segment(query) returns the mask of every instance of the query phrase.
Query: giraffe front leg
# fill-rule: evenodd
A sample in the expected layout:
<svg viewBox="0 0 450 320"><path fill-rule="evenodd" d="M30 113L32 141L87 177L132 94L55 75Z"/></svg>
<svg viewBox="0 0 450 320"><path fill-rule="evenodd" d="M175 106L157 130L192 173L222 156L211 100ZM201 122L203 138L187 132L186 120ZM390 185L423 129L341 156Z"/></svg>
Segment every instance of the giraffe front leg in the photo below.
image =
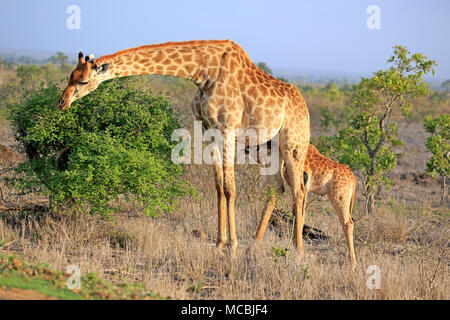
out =
<svg viewBox="0 0 450 320"><path fill-rule="evenodd" d="M224 135L223 156L224 166L223 164L224 174L224 191L227 204L228 218L229 239L230 241L232 254L235 255L237 251L238 243L236 230L235 211L235 191L236 193L235 182L234 162L235 154L235 130L226 130Z"/></svg>
<svg viewBox="0 0 450 320"><path fill-rule="evenodd" d="M213 149L212 155L213 157L215 178L215 182L218 199L218 232L217 241L216 245L219 250L222 250L227 241L226 226L226 221L227 215L226 200L224 190L224 181L223 168L220 151L217 145Z"/></svg>
<svg viewBox="0 0 450 320"><path fill-rule="evenodd" d="M303 241L303 232L305 212L306 192L303 182L301 182L298 188L297 192L295 192L296 196L294 203L295 216L294 235L294 243L298 253L301 258L305 251Z"/></svg>
<svg viewBox="0 0 450 320"><path fill-rule="evenodd" d="M232 253L235 254L237 250L238 244L236 228L235 213L235 183L234 166L224 166L224 187L226 201L227 203L228 219L229 239L231 247Z"/></svg>

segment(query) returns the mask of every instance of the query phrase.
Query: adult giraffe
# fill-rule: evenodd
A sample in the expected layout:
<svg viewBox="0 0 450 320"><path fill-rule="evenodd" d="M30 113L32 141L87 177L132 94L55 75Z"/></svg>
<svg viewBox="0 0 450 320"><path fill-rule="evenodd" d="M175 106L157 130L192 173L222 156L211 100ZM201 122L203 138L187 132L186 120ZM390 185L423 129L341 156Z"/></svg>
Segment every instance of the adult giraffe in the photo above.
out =
<svg viewBox="0 0 450 320"><path fill-rule="evenodd" d="M213 154L218 202L218 230L217 247L222 250L227 240L226 220L228 216L228 226L232 252L236 251L238 244L235 225L235 185L234 162L237 129L266 129L270 134L257 142L262 145L277 136L279 140L279 149L282 159L286 166L294 202L293 207L295 214L294 243L300 254L304 252L302 236L306 189L301 178L310 138L310 128L309 113L305 102L297 87L278 80L255 66L247 54L240 46L229 40L208 40L203 41L171 42L160 44L142 46L103 56L94 61L88 56L83 62L83 55L80 51L77 68L71 74L69 83L62 95L58 107L63 110L69 108L71 103L96 89L101 82L112 78L146 74L176 76L192 80L199 88L194 100L193 111L196 119L203 122L204 128L219 129L223 136L223 148L221 156L219 146L214 147Z"/></svg>

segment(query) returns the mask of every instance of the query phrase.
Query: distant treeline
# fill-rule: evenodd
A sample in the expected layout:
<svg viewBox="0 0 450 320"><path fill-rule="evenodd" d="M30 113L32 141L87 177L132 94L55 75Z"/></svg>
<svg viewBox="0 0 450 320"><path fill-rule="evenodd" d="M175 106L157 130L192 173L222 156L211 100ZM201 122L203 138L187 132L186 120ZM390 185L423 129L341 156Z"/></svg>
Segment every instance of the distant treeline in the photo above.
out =
<svg viewBox="0 0 450 320"><path fill-rule="evenodd" d="M9 64L10 66L17 65L30 64L43 65L48 63L59 64L59 65L64 64L76 64L76 60L70 60L69 62L69 57L62 52L56 52L55 54L47 58L38 58L27 55L9 54L0 54L0 64Z"/></svg>

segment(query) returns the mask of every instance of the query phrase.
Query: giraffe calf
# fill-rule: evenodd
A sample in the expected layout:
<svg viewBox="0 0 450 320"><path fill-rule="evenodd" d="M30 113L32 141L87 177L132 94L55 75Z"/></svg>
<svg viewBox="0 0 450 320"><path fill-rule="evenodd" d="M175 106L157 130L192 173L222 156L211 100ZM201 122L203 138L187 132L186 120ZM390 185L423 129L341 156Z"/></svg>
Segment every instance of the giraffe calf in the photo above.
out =
<svg viewBox="0 0 450 320"><path fill-rule="evenodd" d="M327 195L333 207L337 214L347 240L350 261L353 269L356 269L356 259L353 242L353 238L354 222L352 218L352 211L355 200L355 192L357 181L351 170L345 165L340 164L322 155L313 145L309 145L307 156L305 162L305 169L304 180L307 191L320 195ZM271 195L267 201L263 213L256 235L256 240L261 240L264 234L276 203L276 195ZM284 178L288 183L288 178L287 171L281 167L278 176L274 178L278 181L278 192L283 194L284 190L281 174L282 170Z"/></svg>

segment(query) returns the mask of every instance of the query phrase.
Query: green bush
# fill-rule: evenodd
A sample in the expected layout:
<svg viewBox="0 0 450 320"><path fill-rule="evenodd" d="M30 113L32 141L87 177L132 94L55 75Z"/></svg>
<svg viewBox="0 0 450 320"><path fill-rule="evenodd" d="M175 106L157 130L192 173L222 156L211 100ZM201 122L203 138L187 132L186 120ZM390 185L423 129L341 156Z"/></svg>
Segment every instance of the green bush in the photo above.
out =
<svg viewBox="0 0 450 320"><path fill-rule="evenodd" d="M447 182L450 178L450 114L442 114L442 115L434 119L430 116L425 118L424 126L426 131L432 135L427 140L425 144L432 155L428 161L426 171L434 178L437 174L441 176L441 205L445 204L447 197Z"/></svg>
<svg viewBox="0 0 450 320"><path fill-rule="evenodd" d="M401 154L397 152L399 147L404 144L397 136L398 128L396 123L392 118L393 113L407 116L413 107L413 99L428 94L428 89L423 77L430 72L434 74L435 61L429 59L421 53L412 54L404 47L396 45L392 56L386 61L392 65L386 70L378 70L371 78L363 78L353 89L353 102L341 115L343 119L349 119L349 125L341 129L332 137L321 136L313 142L321 152L328 156L332 155L341 163L347 164L351 169L359 172L358 176L363 179L363 194L365 198L365 213L371 213L373 208L376 194L384 187L388 188L393 184L386 175L394 169ZM336 120L322 108L322 123L326 125Z"/></svg>
<svg viewBox="0 0 450 320"><path fill-rule="evenodd" d="M173 209L176 199L192 191L188 184L181 180L182 168L172 163L170 156L174 142L170 141L171 132L179 126L173 115L168 99L136 88L126 78L101 84L97 90L72 104L71 108L64 112L56 108L61 91L55 84L31 90L27 93L23 102L9 106L11 113L10 119L16 131L16 138L24 145L29 159L18 166L15 185L23 189L36 189L50 196L54 204L70 204L88 208L91 212L106 215L112 210L113 201L122 196L134 207L142 207L147 215L155 216ZM57 159L57 153L64 148L69 151L63 156Z"/></svg>

